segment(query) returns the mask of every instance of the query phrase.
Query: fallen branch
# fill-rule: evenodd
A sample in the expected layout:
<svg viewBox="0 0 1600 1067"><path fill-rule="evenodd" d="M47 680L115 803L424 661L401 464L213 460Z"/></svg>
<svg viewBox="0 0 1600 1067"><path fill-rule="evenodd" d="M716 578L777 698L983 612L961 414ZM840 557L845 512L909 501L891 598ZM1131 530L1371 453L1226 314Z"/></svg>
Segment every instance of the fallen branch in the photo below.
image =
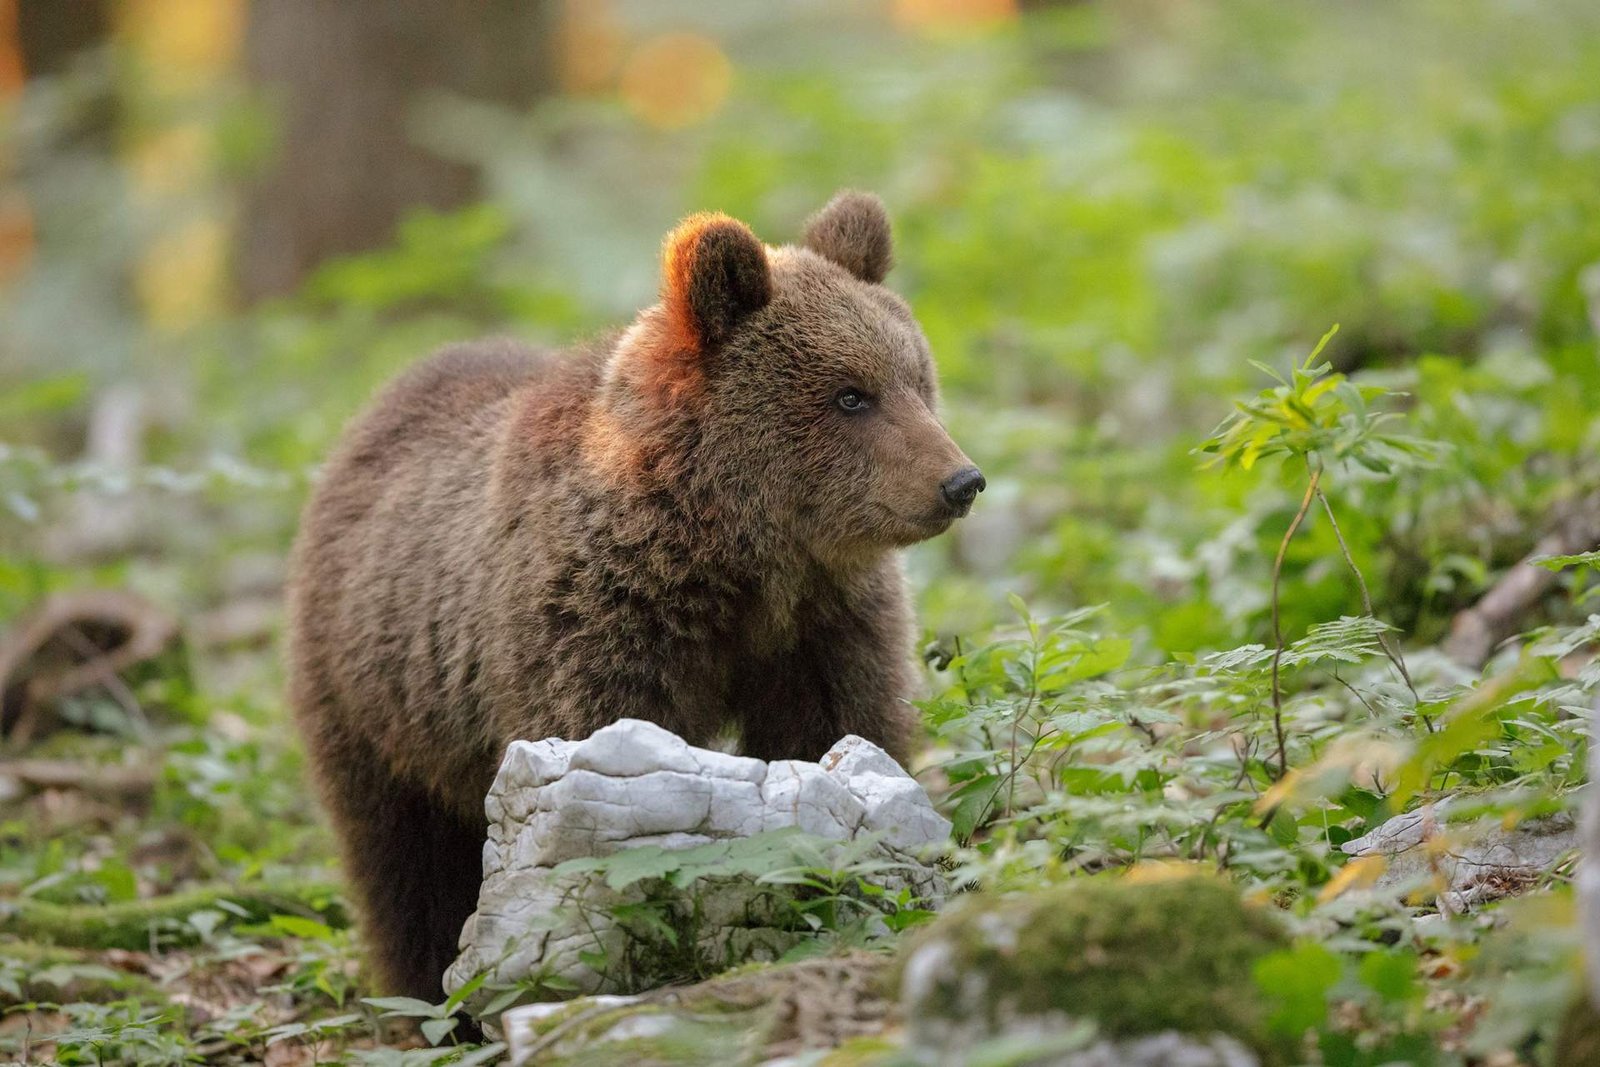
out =
<svg viewBox="0 0 1600 1067"><path fill-rule="evenodd" d="M189 921L198 911L215 911L224 915L228 924L267 922L273 915L288 914L314 918L338 929L349 922L338 888L324 883L280 883L246 887L210 886L160 897L100 905L63 905L24 898L0 902L0 934L67 948L149 950L152 946L175 947L201 942L203 932Z"/></svg>
<svg viewBox="0 0 1600 1067"><path fill-rule="evenodd" d="M1450 634L1442 646L1447 656L1465 666L1480 670L1500 644L1520 631L1527 615L1557 582L1557 573L1532 564L1533 558L1577 554L1600 547L1600 493L1593 493L1562 508L1549 531L1526 557L1510 568L1475 604L1455 615Z"/></svg>
<svg viewBox="0 0 1600 1067"><path fill-rule="evenodd" d="M135 665L157 658L171 646L178 632L177 619L138 595L122 590L90 590L55 594L0 636L0 734L22 745L38 732L40 707L98 686L110 690L136 719L143 715L119 676Z"/></svg>
<svg viewBox="0 0 1600 1067"><path fill-rule="evenodd" d="M154 789L156 775L154 767L95 764L63 760L24 759L0 762L0 782L8 781L16 784L20 791L39 791L55 789L71 789L97 795L130 798L146 795Z"/></svg>

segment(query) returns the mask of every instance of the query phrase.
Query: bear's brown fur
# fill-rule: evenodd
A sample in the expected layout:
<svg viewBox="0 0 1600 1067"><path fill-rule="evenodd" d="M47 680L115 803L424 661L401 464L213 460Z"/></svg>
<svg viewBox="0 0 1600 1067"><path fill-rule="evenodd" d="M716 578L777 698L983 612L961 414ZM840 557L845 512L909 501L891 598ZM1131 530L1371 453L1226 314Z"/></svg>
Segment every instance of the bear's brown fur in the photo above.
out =
<svg viewBox="0 0 1600 1067"><path fill-rule="evenodd" d="M767 249L742 224L722 216L692 217L666 240L662 299L623 333L562 359L501 340L450 347L400 377L348 429L307 507L295 551L291 589L291 697L327 807L339 836L379 981L388 991L434 1000L479 886L485 795L508 741L553 736L576 739L624 716L652 720L701 745L731 724L752 757L815 759L846 732L868 736L904 760L911 730L910 618L895 548L935 535L966 509L983 481L935 417L935 375L926 344L905 303L879 285L890 264L889 224L876 197L845 193L811 221L804 246Z"/></svg>

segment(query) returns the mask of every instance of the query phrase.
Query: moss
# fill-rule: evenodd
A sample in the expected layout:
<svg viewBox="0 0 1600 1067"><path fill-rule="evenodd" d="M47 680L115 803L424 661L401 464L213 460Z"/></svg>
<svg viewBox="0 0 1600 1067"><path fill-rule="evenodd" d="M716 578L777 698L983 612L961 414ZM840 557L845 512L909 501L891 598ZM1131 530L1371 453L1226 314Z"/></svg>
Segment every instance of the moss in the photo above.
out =
<svg viewBox="0 0 1600 1067"><path fill-rule="evenodd" d="M955 1022L972 1021L993 1032L1013 1017L1092 1017L1103 1033L1115 1037L1171 1030L1197 1034L1222 1033L1237 1037L1271 1060L1287 1052L1265 1029L1266 1010L1251 973L1259 958L1288 944L1287 934L1271 911L1246 905L1232 886L1205 876L1138 884L1109 878L1085 879L1023 897L973 896L922 932L902 958L907 961L920 952L945 956L919 988L916 1015Z"/></svg>
<svg viewBox="0 0 1600 1067"><path fill-rule="evenodd" d="M881 1036L870 1036L850 1040L827 1052L814 1062L814 1067L866 1067L887 1062L895 1063L904 1062L900 1055L902 1048L900 1041Z"/></svg>
<svg viewBox="0 0 1600 1067"><path fill-rule="evenodd" d="M524 1048L535 1050L530 1062L601 1067L612 1065L698 1065L706 1063L754 1062L828 1048L850 1040L866 1042L837 1063L867 1062L865 1050L882 1048L881 1032L892 1024L893 1008L883 997L878 983L888 959L868 952L852 953L780 964L751 964L697 985L657 990L621 1004L603 998L581 998L543 1016L522 1035Z"/></svg>
<svg viewBox="0 0 1600 1067"><path fill-rule="evenodd" d="M210 886L161 897L112 903L105 905L60 905L29 898L0 901L0 934L72 948L148 950L154 942L166 947L199 942L200 932L187 924L189 917L202 910L222 911L228 922L266 922L274 913L314 917L337 929L348 922L337 888L328 885L284 883L244 887Z"/></svg>
<svg viewBox="0 0 1600 1067"><path fill-rule="evenodd" d="M1590 1004L1586 997L1579 997L1572 1004L1563 1017L1556 1044L1553 1062L1558 1067L1579 1067L1600 1064L1600 1016Z"/></svg>

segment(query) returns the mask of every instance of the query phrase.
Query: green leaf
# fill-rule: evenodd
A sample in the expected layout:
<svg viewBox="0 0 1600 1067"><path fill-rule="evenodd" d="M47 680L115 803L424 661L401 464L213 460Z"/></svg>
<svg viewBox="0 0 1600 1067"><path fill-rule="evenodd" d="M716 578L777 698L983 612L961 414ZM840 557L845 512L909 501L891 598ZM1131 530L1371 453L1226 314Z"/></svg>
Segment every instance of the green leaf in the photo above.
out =
<svg viewBox="0 0 1600 1067"><path fill-rule="evenodd" d="M1001 780L1001 774L989 773L969 780L960 791L960 799L953 811L949 813L953 836L959 841L969 840L982 819L986 815Z"/></svg>
<svg viewBox="0 0 1600 1067"><path fill-rule="evenodd" d="M480 972L460 987L446 999L443 1005L443 1012L453 1012L484 984L491 972L486 970Z"/></svg>
<svg viewBox="0 0 1600 1067"><path fill-rule="evenodd" d="M446 1018L434 1018L423 1021L420 1025L421 1032L430 1043L436 1046L442 1043L443 1039L456 1029L460 1020L454 1016Z"/></svg>
<svg viewBox="0 0 1600 1067"><path fill-rule="evenodd" d="M1303 942L1291 948L1271 954L1258 961L1254 969L1254 978L1264 997L1273 1008L1266 1024L1275 1032L1294 1037L1322 1024L1326 1017L1328 993L1341 978L1342 964L1339 956L1319 944Z"/></svg>
<svg viewBox="0 0 1600 1067"><path fill-rule="evenodd" d="M1369 952L1362 960L1358 969L1358 976L1361 982L1388 1002L1409 1002L1417 996L1419 991L1417 976L1418 957L1414 951L1405 947Z"/></svg>
<svg viewBox="0 0 1600 1067"><path fill-rule="evenodd" d="M500 1014L530 994L530 991L520 986L513 986L502 990L482 1006L475 1014L484 1017L492 1017Z"/></svg>
<svg viewBox="0 0 1600 1067"><path fill-rule="evenodd" d="M1339 331L1340 325L1335 322L1321 338L1303 364L1302 370L1309 370L1331 340Z"/></svg>
<svg viewBox="0 0 1600 1067"><path fill-rule="evenodd" d="M288 936L310 940L326 941L335 938L337 933L325 924L316 920L296 915L274 914L268 922L272 931Z"/></svg>
<svg viewBox="0 0 1600 1067"><path fill-rule="evenodd" d="M1600 567L1600 550L1566 555L1546 555L1533 557L1527 560L1532 565L1555 571L1577 566Z"/></svg>
<svg viewBox="0 0 1600 1067"><path fill-rule="evenodd" d="M614 919L628 929L635 938L654 936L673 946L678 945L679 933L668 921L662 905L652 900L614 906L608 910Z"/></svg>
<svg viewBox="0 0 1600 1067"><path fill-rule="evenodd" d="M434 1018L442 1014L442 1005L435 1005L416 998L404 997L379 997L377 998L362 998L362 1003L384 1012L386 1017Z"/></svg>
<svg viewBox="0 0 1600 1067"><path fill-rule="evenodd" d="M55 377L44 377L19 383L9 379L5 389L0 392L0 422L13 422L27 417L62 412L80 404L87 394L89 381L87 374L79 372Z"/></svg>
<svg viewBox="0 0 1600 1067"><path fill-rule="evenodd" d="M453 1061L455 1067L473 1067L496 1060L504 1054L507 1049L507 1045L503 1043L491 1043L470 1051L457 1060Z"/></svg>

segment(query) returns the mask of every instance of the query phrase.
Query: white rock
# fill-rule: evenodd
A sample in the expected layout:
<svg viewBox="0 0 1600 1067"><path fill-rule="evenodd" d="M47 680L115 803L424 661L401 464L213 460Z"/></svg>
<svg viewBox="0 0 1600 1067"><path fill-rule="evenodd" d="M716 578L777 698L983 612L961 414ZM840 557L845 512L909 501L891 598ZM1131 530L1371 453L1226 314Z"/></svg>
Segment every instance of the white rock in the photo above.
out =
<svg viewBox="0 0 1600 1067"><path fill-rule="evenodd" d="M579 875L553 873L565 860L609 855L635 847L690 848L790 827L843 843L864 832L875 834L884 856L904 865L881 879L888 888L908 887L931 904L946 891L942 873L918 855L948 843L951 824L937 813L923 790L885 751L860 737L845 737L817 763L789 760L770 763L694 747L655 724L624 719L577 743L554 739L513 743L484 802L490 824L483 854L483 881L477 910L462 930L460 955L445 976L445 989L452 993L485 970L493 973L468 1005L485 1003L498 988L538 975L563 979L586 992L635 991L588 966L597 949L613 960L627 956L630 937L611 917L611 908L644 899L639 885L618 893ZM776 958L801 936L769 925L781 912L772 886L758 886L748 878L717 878L692 887L696 954L730 963Z"/></svg>
<svg viewBox="0 0 1600 1067"><path fill-rule="evenodd" d="M858 736L848 735L832 747L818 762L825 771L844 780L848 780L865 773L900 779L907 777L900 765L880 747Z"/></svg>
<svg viewBox="0 0 1600 1067"><path fill-rule="evenodd" d="M556 780L566 773L575 744L557 739L548 739L537 742L515 741L509 746L500 772L500 776L508 776L525 785L536 786Z"/></svg>
<svg viewBox="0 0 1600 1067"><path fill-rule="evenodd" d="M1572 816L1564 812L1525 820L1508 829L1498 820L1449 822L1445 814L1455 798L1446 798L1387 820L1368 834L1342 844L1341 850L1355 857L1382 856L1387 866L1372 887L1376 892L1424 885L1435 891L1440 910L1456 914L1488 901L1522 892L1531 887L1577 845L1577 831Z"/></svg>
<svg viewBox="0 0 1600 1067"><path fill-rule="evenodd" d="M771 762L761 793L765 816L762 828L767 830L796 827L808 833L847 839L853 837L865 820L866 807L851 791L847 783L831 776L818 764L794 760Z"/></svg>
<svg viewBox="0 0 1600 1067"><path fill-rule="evenodd" d="M766 778L767 764L761 760L724 753L712 750L690 748L702 773L714 778L731 781L742 781L758 784Z"/></svg>
<svg viewBox="0 0 1600 1067"><path fill-rule="evenodd" d="M847 784L847 789L864 805L863 828L880 834L888 844L901 849L914 849L930 838L942 839L948 836L950 824L931 807L921 786L913 779L880 747L862 738L853 735L839 741L818 763L831 776Z"/></svg>
<svg viewBox="0 0 1600 1067"><path fill-rule="evenodd" d="M540 1023L567 1009L565 1001L524 1005L502 1015L504 1036L508 1044L507 1057L512 1064L524 1064L538 1051L543 1042L536 1030ZM597 1012L627 1007L638 1003L644 998L636 996L598 995L587 999L586 1008Z"/></svg>
<svg viewBox="0 0 1600 1067"><path fill-rule="evenodd" d="M584 769L615 777L630 777L661 770L695 773L700 769L690 746L681 738L658 725L641 720L625 719L602 728L574 748L569 766L573 769Z"/></svg>

